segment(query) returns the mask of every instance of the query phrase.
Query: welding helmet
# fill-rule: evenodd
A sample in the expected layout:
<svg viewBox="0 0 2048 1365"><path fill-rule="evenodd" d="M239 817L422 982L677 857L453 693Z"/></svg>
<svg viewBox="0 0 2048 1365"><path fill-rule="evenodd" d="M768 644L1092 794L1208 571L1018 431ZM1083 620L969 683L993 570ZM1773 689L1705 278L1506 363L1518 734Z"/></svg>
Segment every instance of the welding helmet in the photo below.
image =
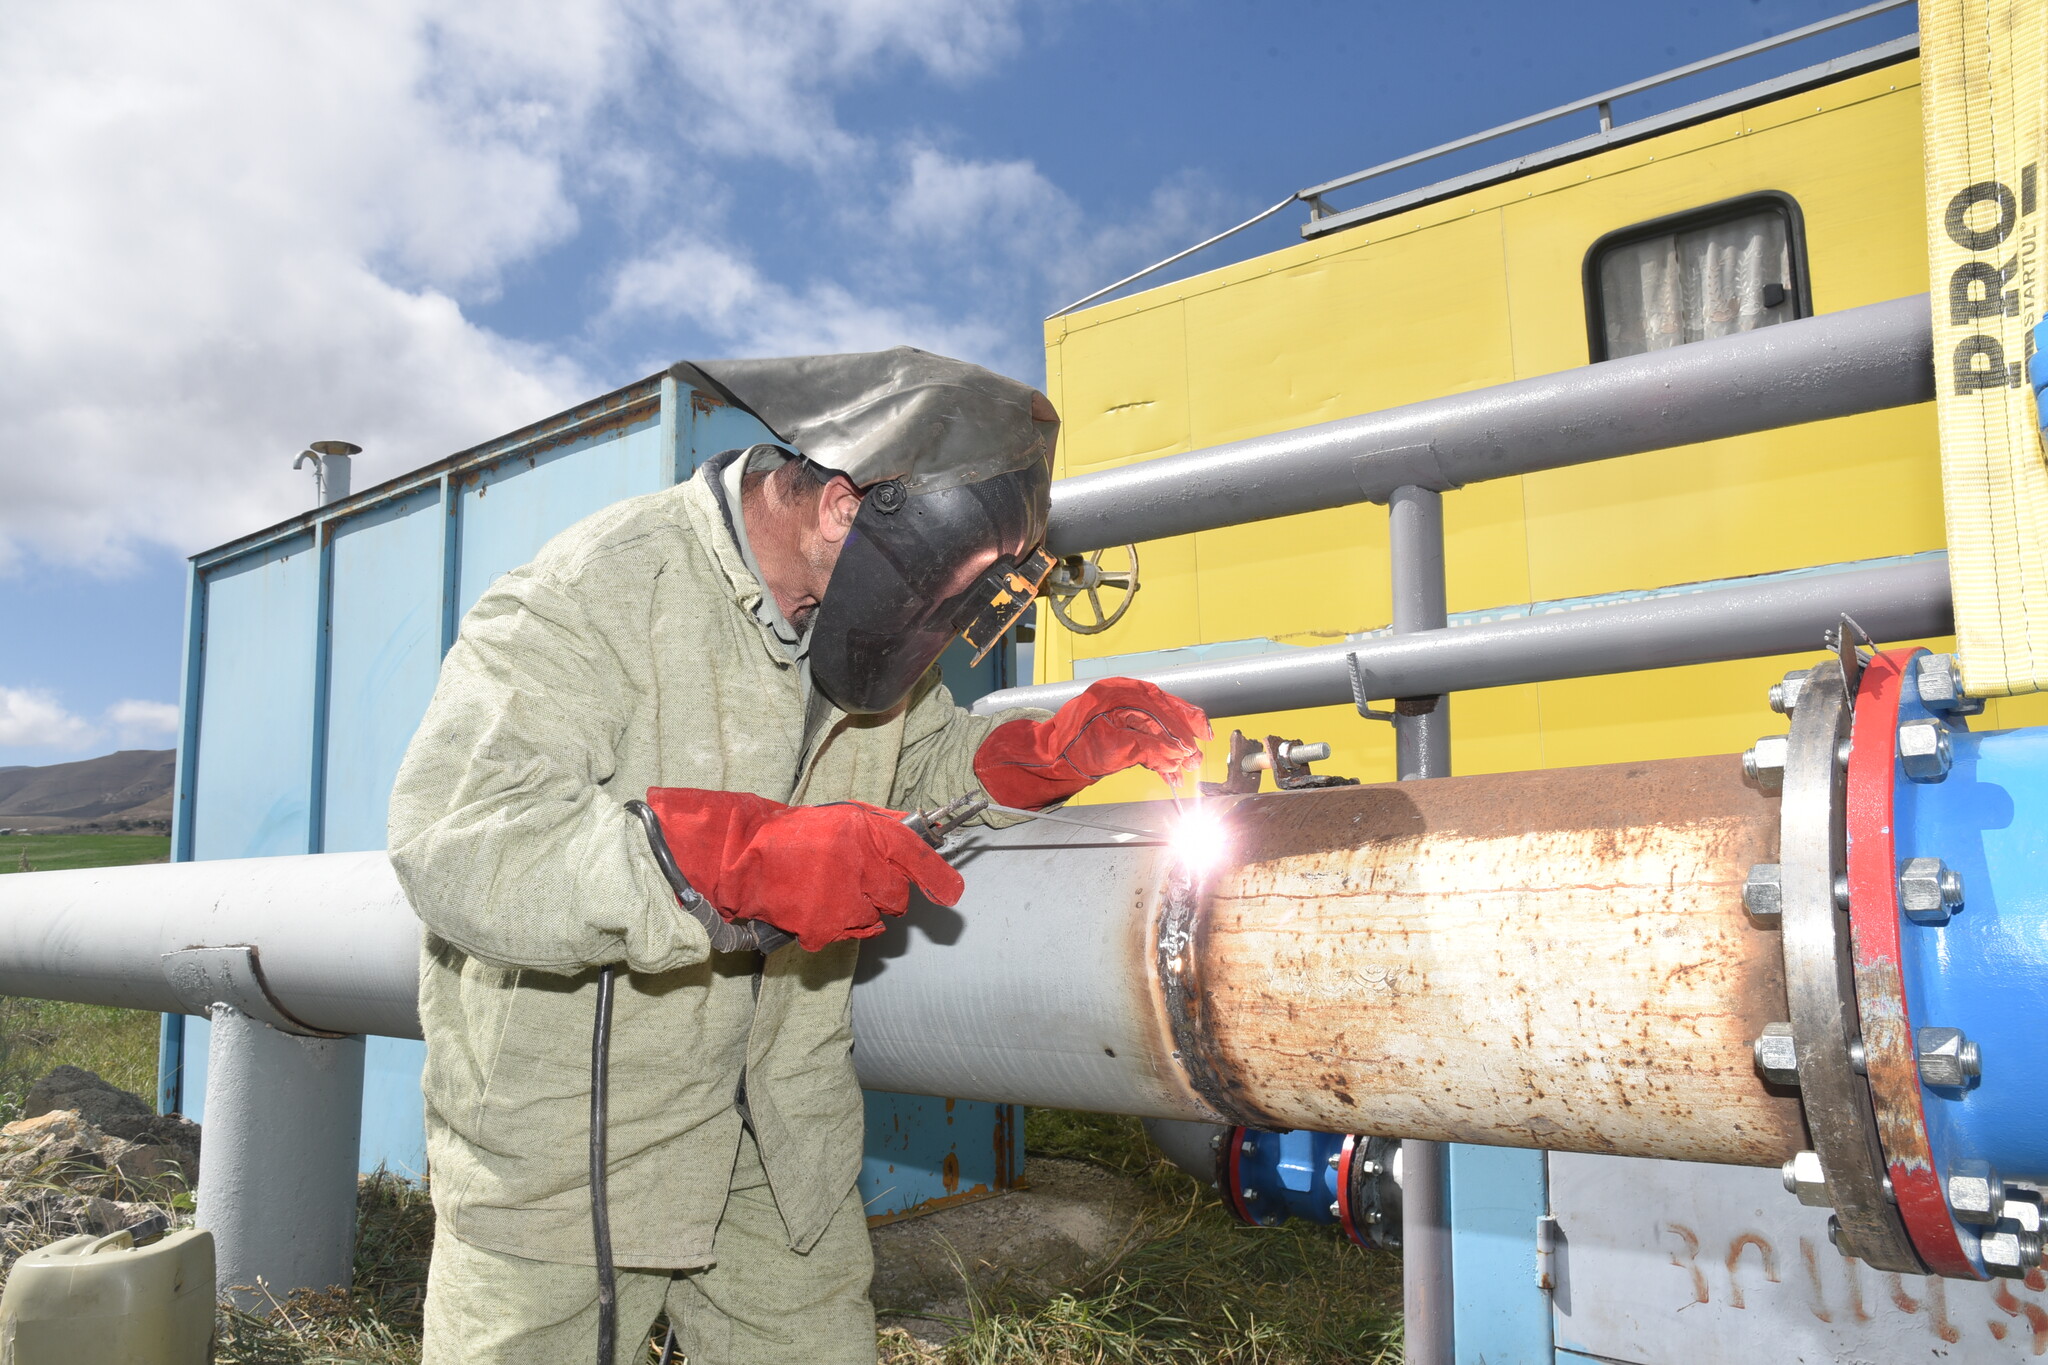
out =
<svg viewBox="0 0 2048 1365"><path fill-rule="evenodd" d="M1031 387L970 364L906 347L874 353L677 364L671 373L707 397L748 411L789 447L822 470L847 476L863 499L810 626L809 660L813 682L838 708L858 715L896 708L956 635L967 640L978 662L1028 607L1054 563L1043 550L1050 499L1050 465L1059 422L1049 402Z"/></svg>

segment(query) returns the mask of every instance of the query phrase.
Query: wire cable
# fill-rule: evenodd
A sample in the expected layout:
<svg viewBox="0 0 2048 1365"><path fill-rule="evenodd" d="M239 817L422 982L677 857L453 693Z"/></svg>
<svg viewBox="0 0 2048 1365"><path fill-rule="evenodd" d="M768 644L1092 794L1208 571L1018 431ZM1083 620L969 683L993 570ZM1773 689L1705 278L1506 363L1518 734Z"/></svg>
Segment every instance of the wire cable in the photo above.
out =
<svg viewBox="0 0 2048 1365"><path fill-rule="evenodd" d="M592 1036L589 1153L592 1226L598 1286L597 1365L614 1365L617 1324L616 1276L612 1253L607 1192L608 1058L615 982L615 965L600 967Z"/></svg>

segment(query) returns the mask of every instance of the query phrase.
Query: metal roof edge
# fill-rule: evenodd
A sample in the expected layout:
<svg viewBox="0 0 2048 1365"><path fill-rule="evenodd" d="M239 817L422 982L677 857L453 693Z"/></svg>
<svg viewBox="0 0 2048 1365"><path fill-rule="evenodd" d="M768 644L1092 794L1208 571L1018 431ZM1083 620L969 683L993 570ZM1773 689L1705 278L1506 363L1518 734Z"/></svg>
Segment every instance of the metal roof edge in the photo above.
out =
<svg viewBox="0 0 2048 1365"><path fill-rule="evenodd" d="M186 557L201 572L274 543L313 531L319 524L346 519L447 477L536 448L545 449L577 438L596 424L628 418L645 408L658 405L665 370L434 461L401 473L330 504L313 508Z"/></svg>
<svg viewBox="0 0 2048 1365"><path fill-rule="evenodd" d="M1311 240L1539 170L1560 165L1766 103L1910 59L1919 53L1919 36L1915 33L1691 104L1347 210L1312 219L1301 228L1301 237Z"/></svg>

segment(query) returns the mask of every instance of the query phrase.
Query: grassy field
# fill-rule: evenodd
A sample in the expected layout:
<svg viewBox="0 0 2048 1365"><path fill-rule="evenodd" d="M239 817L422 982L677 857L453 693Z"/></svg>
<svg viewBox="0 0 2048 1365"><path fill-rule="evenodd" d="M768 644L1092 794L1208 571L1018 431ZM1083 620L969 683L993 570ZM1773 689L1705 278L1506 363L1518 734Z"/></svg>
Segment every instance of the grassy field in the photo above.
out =
<svg viewBox="0 0 2048 1365"><path fill-rule="evenodd" d="M170 843L167 836L111 834L31 834L0 837L0 873L37 870L43 871L101 867L168 861Z"/></svg>
<svg viewBox="0 0 2048 1365"><path fill-rule="evenodd" d="M887 1365L1285 1365L1388 1365L1399 1360L1400 1269L1397 1256L1355 1249L1331 1228L1296 1224L1257 1230L1235 1224L1206 1189L1162 1160L1136 1119L1032 1109L1026 1123L1029 1154L1091 1161L1140 1181L1148 1204L1143 1234L1126 1254L1087 1285L1047 1302L979 1302L964 1332L938 1353L894 1332L882 1342ZM422 1188L374 1178L363 1183L354 1290L345 1295L296 1297L267 1315L228 1314L217 1359L225 1365L414 1365L433 1210ZM16 998L0 998L0 1118L13 1118L31 1082L61 1063L80 1065L145 1098L155 1095L156 1014ZM0 839L0 873L158 861L167 856L167 840L145 835L43 835Z"/></svg>
<svg viewBox="0 0 2048 1365"><path fill-rule="evenodd" d="M15 1118L30 1085L56 1066L68 1063L92 1070L110 1082L153 1101L155 1093L158 1017L155 1013L15 997L0 997L0 1118ZM161 836L52 834L0 838L0 874L112 866L166 861L170 842Z"/></svg>

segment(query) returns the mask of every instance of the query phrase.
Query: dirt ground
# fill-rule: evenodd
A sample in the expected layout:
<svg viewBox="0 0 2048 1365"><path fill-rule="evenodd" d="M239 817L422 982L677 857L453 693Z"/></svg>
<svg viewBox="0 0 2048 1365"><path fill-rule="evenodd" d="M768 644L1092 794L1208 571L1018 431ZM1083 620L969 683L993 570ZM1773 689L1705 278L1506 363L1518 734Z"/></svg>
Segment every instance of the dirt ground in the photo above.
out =
<svg viewBox="0 0 2048 1365"><path fill-rule="evenodd" d="M1085 1162L1040 1157L1029 1162L1029 1188L877 1228L872 1235L877 1265L872 1291L881 1327L899 1327L925 1343L941 1345L959 1332L976 1303L1014 1296L1039 1299L1087 1285L1141 1237L1147 1201L1139 1181Z"/></svg>

